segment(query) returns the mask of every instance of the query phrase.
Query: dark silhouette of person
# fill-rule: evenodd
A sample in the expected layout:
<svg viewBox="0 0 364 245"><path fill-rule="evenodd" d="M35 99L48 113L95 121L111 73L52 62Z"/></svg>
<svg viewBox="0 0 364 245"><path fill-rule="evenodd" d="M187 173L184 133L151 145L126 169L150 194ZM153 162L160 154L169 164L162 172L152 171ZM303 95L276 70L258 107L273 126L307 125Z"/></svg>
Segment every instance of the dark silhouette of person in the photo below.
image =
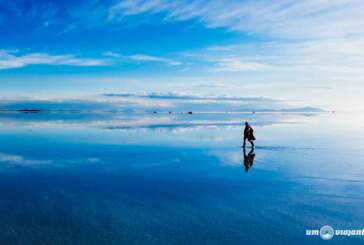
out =
<svg viewBox="0 0 364 245"><path fill-rule="evenodd" d="M248 122L245 122L244 137L243 142L243 146L245 149L246 141L247 140L248 140L252 147L253 149L255 146L253 142L253 141L257 139L255 138L254 134L254 131L251 125L248 124Z"/></svg>
<svg viewBox="0 0 364 245"><path fill-rule="evenodd" d="M254 162L255 155L254 151L254 147L253 149L252 147L248 154L246 154L245 146L243 149L243 160L245 168L245 172L247 172L252 166Z"/></svg>

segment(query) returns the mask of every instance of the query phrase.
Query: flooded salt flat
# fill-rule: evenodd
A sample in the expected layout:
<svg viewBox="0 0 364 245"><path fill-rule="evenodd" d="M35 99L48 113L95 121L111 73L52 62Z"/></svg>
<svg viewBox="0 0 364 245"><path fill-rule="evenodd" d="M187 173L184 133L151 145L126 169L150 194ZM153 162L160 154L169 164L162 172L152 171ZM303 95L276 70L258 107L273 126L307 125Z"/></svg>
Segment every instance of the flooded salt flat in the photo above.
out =
<svg viewBox="0 0 364 245"><path fill-rule="evenodd" d="M317 229L326 224L338 229L363 229L364 179L364 136L360 116L353 120L346 120L351 115L326 113L314 114L275 113L247 114L137 115L114 114L100 115L62 115L42 113L38 114L2 113L0 117L0 216L0 236L6 244L173 244L270 244L278 242L282 244L318 244L325 242L318 236L305 236L306 229ZM257 140L254 152L249 148L244 152L241 146L244 121L249 121L254 127ZM335 237L329 242L335 244L353 244L362 242L361 237Z"/></svg>

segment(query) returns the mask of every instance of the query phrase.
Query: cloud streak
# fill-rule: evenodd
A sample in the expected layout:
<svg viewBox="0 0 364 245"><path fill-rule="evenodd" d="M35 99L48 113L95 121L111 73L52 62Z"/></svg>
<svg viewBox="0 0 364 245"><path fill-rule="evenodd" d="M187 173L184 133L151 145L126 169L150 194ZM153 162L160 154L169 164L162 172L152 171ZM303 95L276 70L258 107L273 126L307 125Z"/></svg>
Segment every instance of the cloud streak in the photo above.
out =
<svg viewBox="0 0 364 245"><path fill-rule="evenodd" d="M116 65L119 63L154 63L167 65L172 66L177 66L181 65L181 62L175 60L162 57L146 55L142 54L137 54L126 56L116 53L108 51L102 54L103 57L91 58L85 58L70 54L52 55L52 54L36 52L32 53L22 54L18 54L18 51L8 50L0 50L0 70L5 69L9 69L20 68L25 67L31 65L41 65L64 66L84 67L101 66L111 66Z"/></svg>
<svg viewBox="0 0 364 245"><path fill-rule="evenodd" d="M259 50L263 53L252 54L246 55L247 48L243 46L235 46L231 47L231 53L235 53L235 56L231 58L232 62L225 62L226 58L223 58L224 52L217 53L217 52L212 53L207 51L206 55L211 55L216 58L217 65L222 64L229 68L231 64L239 64L239 62L244 56L243 60L249 64L257 64L256 71L263 71L293 73L293 72L302 73L309 73L318 75L328 80L342 76L356 80L361 78L364 74L362 68L364 65L364 51L364 38L355 38L347 39L340 39L313 41L307 41L280 43L268 42L261 44L255 45L253 49ZM237 65L232 67L239 71L239 66Z"/></svg>
<svg viewBox="0 0 364 245"><path fill-rule="evenodd" d="M196 19L200 21L210 28L226 28L233 31L239 31L248 33L267 34L277 37L300 38L317 38L328 37L333 38L344 37L350 35L363 35L364 15L363 16L364 1L334 0L314 0L292 1L287 0L273 1L265 0L255 1L251 0L243 1L221 1L217 0L207 1L191 0L193 1L181 0L168 1L166 0L124 0L116 4L109 9L109 19L117 19L123 16L138 15L145 13L154 14L164 14L164 20L169 21L182 21Z"/></svg>
<svg viewBox="0 0 364 245"><path fill-rule="evenodd" d="M101 59L81 58L71 54L53 55L46 53L31 53L20 55L16 52L4 50L0 50L0 69L8 69L25 67L31 65L54 65L77 66L105 66L110 64L110 61L105 59Z"/></svg>
<svg viewBox="0 0 364 245"><path fill-rule="evenodd" d="M108 57L112 57L113 59L125 62L148 63L159 63L173 66L177 66L182 64L181 62L171 59L163 57L147 55L143 54L123 55L115 52L108 51L103 53L104 56Z"/></svg>
<svg viewBox="0 0 364 245"><path fill-rule="evenodd" d="M349 81L355 84L364 81L364 73L362 68L364 64L364 28L364 2L353 0L313 0L291 1L287 0L271 1L265 0L255 1L251 0L243 1L220 1L176 0L172 1L158 0L123 0L108 9L110 20L116 22L128 16L137 16L142 19L148 18L152 15L165 22L198 21L208 28L223 28L236 33L242 33L254 37L260 37L258 41L248 41L231 45L213 46L189 54L185 56L192 68L197 66L200 72L207 72L232 74L237 73L258 75L262 81L266 80L275 84L289 84L294 83L325 86L345 84Z"/></svg>
<svg viewBox="0 0 364 245"><path fill-rule="evenodd" d="M138 55L134 55L128 56L128 58L134 61L141 62L151 62L164 63L170 65L179 65L182 63L171 59L170 59L159 57L152 56L146 55L136 54Z"/></svg>

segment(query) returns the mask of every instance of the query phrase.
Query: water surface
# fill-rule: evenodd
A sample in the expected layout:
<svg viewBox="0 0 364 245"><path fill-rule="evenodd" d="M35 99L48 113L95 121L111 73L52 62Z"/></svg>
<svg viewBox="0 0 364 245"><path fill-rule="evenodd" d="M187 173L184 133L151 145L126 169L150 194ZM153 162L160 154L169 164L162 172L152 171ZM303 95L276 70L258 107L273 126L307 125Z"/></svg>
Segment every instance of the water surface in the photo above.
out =
<svg viewBox="0 0 364 245"><path fill-rule="evenodd" d="M362 119L358 116L326 113L318 114L199 114L187 115L119 114L115 113L93 114L68 113L60 115L56 113L0 113L0 236L2 244L320 244L325 242L332 244L361 244L361 237L335 237L330 241L324 241L319 237L305 237L305 229L318 229L325 224L338 229L364 229L363 197L364 191L364 139ZM257 146L253 153L246 148L245 157L250 153L249 168L244 165L244 153L241 147L242 123L248 119L256 130Z"/></svg>

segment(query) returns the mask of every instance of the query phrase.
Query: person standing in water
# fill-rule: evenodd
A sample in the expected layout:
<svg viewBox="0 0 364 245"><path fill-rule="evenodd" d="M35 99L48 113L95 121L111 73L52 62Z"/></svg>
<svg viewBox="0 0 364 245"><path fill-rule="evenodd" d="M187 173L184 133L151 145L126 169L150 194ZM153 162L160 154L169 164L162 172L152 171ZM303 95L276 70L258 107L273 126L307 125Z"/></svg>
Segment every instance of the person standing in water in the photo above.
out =
<svg viewBox="0 0 364 245"><path fill-rule="evenodd" d="M252 126L249 125L248 122L245 122L244 137L243 142L243 146L244 148L246 144L246 140L248 140L252 147L253 149L255 146L253 142L253 141L257 139L255 138L253 132L254 134L254 131L252 127Z"/></svg>

